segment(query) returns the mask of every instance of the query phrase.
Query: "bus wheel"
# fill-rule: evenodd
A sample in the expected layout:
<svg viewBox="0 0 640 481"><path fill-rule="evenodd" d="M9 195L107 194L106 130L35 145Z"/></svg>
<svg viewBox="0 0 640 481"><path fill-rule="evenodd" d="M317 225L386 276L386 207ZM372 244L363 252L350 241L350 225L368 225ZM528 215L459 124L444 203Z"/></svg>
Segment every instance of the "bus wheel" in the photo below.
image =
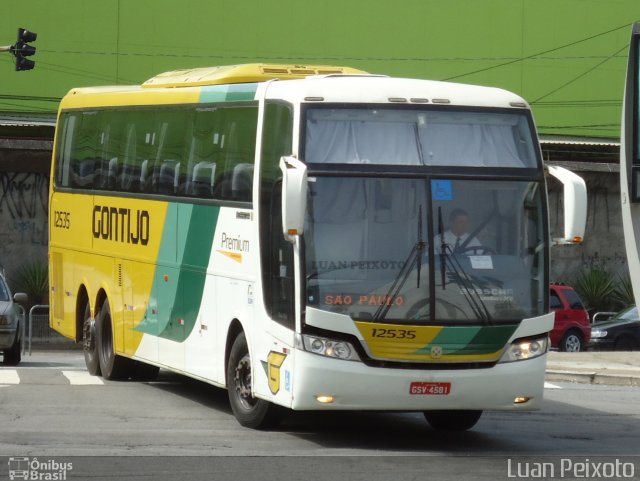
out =
<svg viewBox="0 0 640 481"><path fill-rule="evenodd" d="M252 397L252 382L251 361L246 340L244 333L240 333L234 342L230 352L227 368L227 384L229 400L233 413L240 424L246 427L257 429L265 429L276 426L282 419L284 413L282 408L267 401Z"/></svg>
<svg viewBox="0 0 640 481"><path fill-rule="evenodd" d="M100 368L103 378L110 380L118 380L127 379L129 375L130 366L127 359L115 354L113 339L113 330L109 302L105 299L96 320L97 344L99 362Z"/></svg>
<svg viewBox="0 0 640 481"><path fill-rule="evenodd" d="M482 412L481 410L463 410L459 411L453 410L445 410L443 411L426 411L423 413L427 421L432 428L439 431L464 431L472 428L477 423L481 416Z"/></svg>
<svg viewBox="0 0 640 481"><path fill-rule="evenodd" d="M85 305L83 323L83 347L85 363L88 371L90 374L95 376L100 375L100 366L99 362L96 338L95 320L91 317L90 306L88 300Z"/></svg>

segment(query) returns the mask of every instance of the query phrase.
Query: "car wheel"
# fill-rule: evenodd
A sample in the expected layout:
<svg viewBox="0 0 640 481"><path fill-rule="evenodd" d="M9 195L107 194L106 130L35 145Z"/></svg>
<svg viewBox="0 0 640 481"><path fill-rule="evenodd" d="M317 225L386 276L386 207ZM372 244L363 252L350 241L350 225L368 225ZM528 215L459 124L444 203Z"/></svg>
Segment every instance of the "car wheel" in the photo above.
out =
<svg viewBox="0 0 640 481"><path fill-rule="evenodd" d="M115 352L113 340L113 330L109 302L105 299L96 320L97 345L100 368L103 378L110 380L120 380L127 379L130 374L130 364L129 360L118 355Z"/></svg>
<svg viewBox="0 0 640 481"><path fill-rule="evenodd" d="M235 340L231 349L227 366L227 385L229 401L233 412L239 423L244 426L255 429L266 429L276 426L282 419L284 412L282 408L264 400L253 397L252 392L252 382L251 361L246 340L244 333L240 333Z"/></svg>
<svg viewBox="0 0 640 481"><path fill-rule="evenodd" d="M559 347L561 351L566 352L579 352L583 350L583 344L582 337L574 330L570 330L565 334L560 342Z"/></svg>
<svg viewBox="0 0 640 481"><path fill-rule="evenodd" d="M464 431L472 428L478 421L482 414L482 410L464 410L460 411L452 410L447 410L443 411L426 411L423 413L428 423L434 430L441 431Z"/></svg>
<svg viewBox="0 0 640 481"><path fill-rule="evenodd" d="M96 336L96 326L95 319L91 318L90 306L87 299L84 310L83 316L83 347L85 363L88 372L92 375L97 376L101 374L100 369Z"/></svg>
<svg viewBox="0 0 640 481"><path fill-rule="evenodd" d="M634 340L627 337L622 337L617 339L615 343L614 349L617 351L633 351L637 349L637 346Z"/></svg>
<svg viewBox="0 0 640 481"><path fill-rule="evenodd" d="M4 351L3 364L6 366L16 366L20 363L21 359L21 339L18 333L15 338L14 342L10 348Z"/></svg>

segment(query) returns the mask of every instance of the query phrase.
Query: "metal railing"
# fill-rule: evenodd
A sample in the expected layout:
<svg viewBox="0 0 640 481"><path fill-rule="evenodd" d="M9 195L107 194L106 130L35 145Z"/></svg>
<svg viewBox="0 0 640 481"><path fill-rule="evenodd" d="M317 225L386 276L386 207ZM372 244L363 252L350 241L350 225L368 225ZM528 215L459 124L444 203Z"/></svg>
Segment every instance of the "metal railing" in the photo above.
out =
<svg viewBox="0 0 640 481"><path fill-rule="evenodd" d="M31 355L32 351L32 340L34 332L33 324L34 318L38 317L38 321L46 320L46 329L42 329L42 323L40 322L38 324L38 334L46 333L48 336L51 331L49 324L49 305L34 305L29 312L29 322L28 345L28 354ZM43 314L38 315L33 313L39 310L43 310L46 309L48 314L42 315ZM45 336L39 335L39 338Z"/></svg>
<svg viewBox="0 0 640 481"><path fill-rule="evenodd" d="M26 312L23 306L15 302L15 306L19 309L20 315L19 313L20 318L19 321L21 333L20 334L20 350L23 355L25 354L25 347L26 325Z"/></svg>
<svg viewBox="0 0 640 481"><path fill-rule="evenodd" d="M16 304L20 312L21 340L21 351L23 355L27 353L32 355L32 344L34 339L39 342L47 344L52 344L67 341L65 338L53 330L49 325L49 305L35 305L29 310L28 317L23 306Z"/></svg>
<svg viewBox="0 0 640 481"><path fill-rule="evenodd" d="M616 314L616 312L610 312L605 311L601 312L598 312L594 314L592 319L592 323L595 323L599 321L599 318L603 318L603 320L607 320L611 318L612 316Z"/></svg>

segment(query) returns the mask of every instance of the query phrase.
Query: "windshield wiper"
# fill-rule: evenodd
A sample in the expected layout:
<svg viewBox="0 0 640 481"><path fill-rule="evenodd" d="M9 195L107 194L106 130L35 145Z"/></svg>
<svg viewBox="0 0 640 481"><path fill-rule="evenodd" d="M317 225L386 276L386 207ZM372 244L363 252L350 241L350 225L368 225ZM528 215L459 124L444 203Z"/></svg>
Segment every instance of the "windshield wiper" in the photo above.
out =
<svg viewBox="0 0 640 481"><path fill-rule="evenodd" d="M377 309L373 316L373 321L384 319L388 313L398 295L401 291L409 276L413 268L413 264L417 262L417 287L420 288L420 281L422 258L422 254L425 248L425 243L422 234L422 205L419 206L418 231L418 235L416 243L413 246L406 260L384 298L386 302L383 302Z"/></svg>
<svg viewBox="0 0 640 481"><path fill-rule="evenodd" d="M444 233L441 207L438 207L438 214L439 232L441 243L441 258L440 265L441 269L442 287L445 291L446 279L446 265L453 271L455 282L461 290L465 299L476 316L487 324L492 324L491 314L480 296L473 287L473 280L460 263L455 255L448 255L453 253L451 248L446 242L444 238Z"/></svg>

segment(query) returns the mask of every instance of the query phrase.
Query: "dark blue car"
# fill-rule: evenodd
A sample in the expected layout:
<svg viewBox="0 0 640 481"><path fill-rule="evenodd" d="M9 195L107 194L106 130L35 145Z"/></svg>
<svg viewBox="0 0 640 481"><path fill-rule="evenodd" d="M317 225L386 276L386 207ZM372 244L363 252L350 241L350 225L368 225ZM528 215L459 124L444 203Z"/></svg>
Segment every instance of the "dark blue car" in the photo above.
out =
<svg viewBox="0 0 640 481"><path fill-rule="evenodd" d="M621 311L608 320L596 323L592 325L591 334L590 348L604 350L608 350L631 351L640 349L640 317L636 306L631 306Z"/></svg>

